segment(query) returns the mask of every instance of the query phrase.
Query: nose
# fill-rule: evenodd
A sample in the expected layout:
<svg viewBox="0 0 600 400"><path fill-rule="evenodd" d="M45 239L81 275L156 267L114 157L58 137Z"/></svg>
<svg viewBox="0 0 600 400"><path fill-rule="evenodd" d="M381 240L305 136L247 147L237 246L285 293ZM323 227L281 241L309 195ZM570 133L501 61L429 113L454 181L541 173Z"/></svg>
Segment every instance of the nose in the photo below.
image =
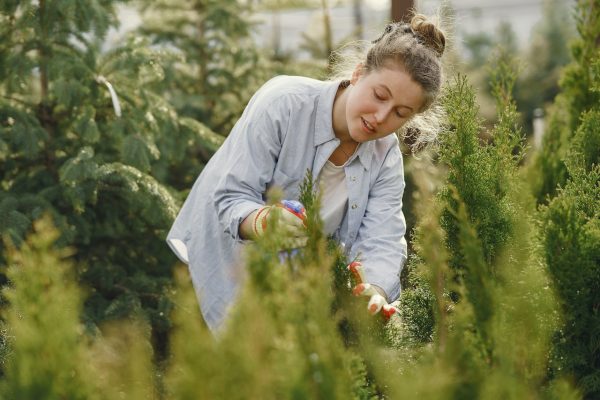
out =
<svg viewBox="0 0 600 400"><path fill-rule="evenodd" d="M391 111L391 107L381 107L375 111L374 116L375 119L378 125L384 122L388 117Z"/></svg>

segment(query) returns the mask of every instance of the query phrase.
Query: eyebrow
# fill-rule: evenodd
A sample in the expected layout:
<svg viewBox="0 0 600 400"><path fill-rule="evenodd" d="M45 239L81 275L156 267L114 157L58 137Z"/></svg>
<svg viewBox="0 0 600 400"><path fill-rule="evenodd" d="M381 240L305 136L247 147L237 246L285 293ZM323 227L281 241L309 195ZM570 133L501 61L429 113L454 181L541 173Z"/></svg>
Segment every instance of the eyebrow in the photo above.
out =
<svg viewBox="0 0 600 400"><path fill-rule="evenodd" d="M391 98L392 97L393 99L393 95L391 91L387 86L388 85L382 84L377 85L383 88L387 91ZM404 105L399 105L398 107L409 109L411 112L414 111L412 107Z"/></svg>

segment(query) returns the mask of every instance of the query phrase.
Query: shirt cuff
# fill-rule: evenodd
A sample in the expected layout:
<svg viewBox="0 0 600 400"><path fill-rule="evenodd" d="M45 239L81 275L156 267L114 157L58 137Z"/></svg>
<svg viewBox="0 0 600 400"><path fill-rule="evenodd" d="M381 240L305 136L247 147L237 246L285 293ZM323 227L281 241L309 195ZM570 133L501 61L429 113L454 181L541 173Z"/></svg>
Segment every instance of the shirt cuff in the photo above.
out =
<svg viewBox="0 0 600 400"><path fill-rule="evenodd" d="M231 214L229 225L226 229L226 233L227 231L237 243L247 243L252 241L250 240L245 240L240 237L239 233L239 229L240 225L245 218L254 211L258 209L264 205L252 202L248 201L249 202L244 202L235 206L235 208Z"/></svg>

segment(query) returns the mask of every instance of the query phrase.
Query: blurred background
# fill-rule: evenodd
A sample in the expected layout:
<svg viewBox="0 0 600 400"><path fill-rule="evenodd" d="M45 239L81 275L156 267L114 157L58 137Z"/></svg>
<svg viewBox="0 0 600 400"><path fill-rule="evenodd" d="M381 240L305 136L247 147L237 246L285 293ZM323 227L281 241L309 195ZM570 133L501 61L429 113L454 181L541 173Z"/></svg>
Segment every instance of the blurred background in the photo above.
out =
<svg viewBox="0 0 600 400"><path fill-rule="evenodd" d="M387 0L266 0L249 0L240 2L248 13L249 33L255 45L275 60L291 63L325 64L331 50L354 40L365 40L375 37L389 21L401 19L411 7L429 15L440 15L444 27L450 38L452 56L446 58L453 70L466 73L477 88L482 116L491 123L494 117L493 103L489 95L487 63L495 50L502 49L519 59L518 71L519 79L515 94L526 132L531 135L537 125L539 137L543 129L544 107L552 101L558 90L558 70L569 61L568 43L575 33L573 11L574 1L564 0ZM107 50L117 46L132 32L144 27L144 12L136 2L118 7L119 27L109 30L104 46ZM313 75L323 75L313 69ZM541 142L538 136L534 144ZM535 116L539 120L534 124Z"/></svg>

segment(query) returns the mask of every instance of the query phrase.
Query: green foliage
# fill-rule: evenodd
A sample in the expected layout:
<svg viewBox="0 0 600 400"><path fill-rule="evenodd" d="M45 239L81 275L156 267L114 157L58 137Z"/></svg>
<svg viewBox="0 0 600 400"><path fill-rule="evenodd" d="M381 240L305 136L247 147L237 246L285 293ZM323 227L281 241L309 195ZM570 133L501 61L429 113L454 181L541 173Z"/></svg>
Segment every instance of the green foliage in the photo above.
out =
<svg viewBox="0 0 600 400"><path fill-rule="evenodd" d="M569 149L567 166L570 177L565 186L546 206L542 207L540 218L545 259L561 300L565 320L556 337L553 365L555 374L560 375L565 373L574 374L578 381L578 385L587 398L597 397L600 393L600 381L596 367L600 362L600 349L598 339L600 331L600 319L597 312L600 296L597 289L600 284L600 185L600 163L598 163L598 145L600 138L600 131L598 127L598 109L585 113Z"/></svg>
<svg viewBox="0 0 600 400"><path fill-rule="evenodd" d="M183 0L146 1L144 22L139 33L149 38L154 43L169 49L179 55L164 65L166 78L156 87L180 114L201 121L213 130L224 135L228 133L243 110L246 103L261 84L269 78L272 69L266 59L257 49L251 36L253 25L248 2L233 0L222 1L208 0L187 1Z"/></svg>
<svg viewBox="0 0 600 400"><path fill-rule="evenodd" d="M32 236L21 247L19 251L11 247L8 254L9 267L6 273L12 284L3 291L11 306L2 314L6 322L10 351L4 368L5 376L0 385L0 393L3 398L20 399L44 398L49 399L87 399L93 397L90 375L86 368L85 354L81 352L80 344L84 339L79 321L79 316L81 309L80 290L69 276L72 272L72 267L65 259L71 255L72 250L64 248L60 250L53 249L53 245L60 233L51 227L47 217L37 222L35 227L37 234Z"/></svg>
<svg viewBox="0 0 600 400"><path fill-rule="evenodd" d="M480 127L473 92L464 77L459 77L449 89L444 100L448 114L449 128L440 141L440 158L448 167L447 182L432 206L422 201L421 217L414 238L414 246L417 254L410 262L409 286L402 294L402 312L405 329L413 344L399 362L406 365L400 377L394 381L387 380L389 373L381 369L375 369L375 376L390 383L389 392L393 398L443 398L452 399L475 398L489 399L504 398L578 398L577 393L559 378L548 386L547 377L551 339L559 320L558 307L552 291L549 277L543 267L543 248L537 238L538 233L532 219L534 201L527 196L517 168L522 155L522 141L515 104L511 94L515 79L509 64L500 62L492 73L492 87L497 103L498 117L489 143L482 143L479 138ZM414 342L427 343L433 333L433 344L416 346Z"/></svg>
<svg viewBox="0 0 600 400"><path fill-rule="evenodd" d="M556 113L545 136L543 147L530 167L530 176L535 179L534 192L540 203L547 203L540 208L539 223L541 228L540 239L543 245L544 260L557 292L565 319L555 334L552 362L552 373L556 376L574 376L577 386L586 398L596 398L600 393L600 377L597 372L600 361L598 305L600 301L597 289L600 282L600 193L598 183L600 179L600 141L598 95L600 84L598 77L598 55L597 39L600 34L599 2L591 0L583 0L578 3L576 19L579 36L571 48L574 60L565 70L561 82L562 93L558 96L554 107Z"/></svg>
<svg viewBox="0 0 600 400"><path fill-rule="evenodd" d="M577 5L575 18L578 36L571 45L571 50L573 61L564 69L560 82L561 93L558 97L552 110L558 115L552 117L548 131L543 140L543 147L540 153L536 156L531 165L530 179L534 182L534 193L540 203L547 203L549 199L556 195L556 187L565 185L569 175L565 163L566 153L578 127L582 116L596 105L600 99L598 93L597 72L598 56L597 39L600 34L600 14L596 11L600 5L597 0L580 0ZM598 150L591 147L591 151Z"/></svg>
<svg viewBox="0 0 600 400"><path fill-rule="evenodd" d="M510 99L510 90L514 82L514 77L507 75L511 68L501 63L498 71L505 77L493 84L498 101L499 118L492 137L494 145L480 146L478 135L480 129L474 94L464 77L458 77L452 90L449 90L444 100L448 115L449 130L443 134L440 147L440 159L448 165L448 186L442 190L441 197L449 206L442 216L441 224L447 233L448 247L451 253L450 264L453 268L458 268L463 264L458 242L459 229L452 211L456 209L456 201L451 188L454 187L459 198L465 202L470 220L477 225L477 231L483 247L483 261L489 266L497 250L505 241L510 233L511 204L507 196L508 188L507 181L516 172L516 165L521 155L520 147L521 143L520 131L515 128L516 111L514 103ZM514 148L518 153L513 156Z"/></svg>
<svg viewBox="0 0 600 400"><path fill-rule="evenodd" d="M143 311L154 327L153 340L163 344L169 326L168 315L171 303L164 292L171 279L171 267L176 261L164 244L164 236L176 213L178 203L170 188L188 189L207 159L223 140L198 122L182 119L166 101L150 89L164 78L163 62L171 57L168 53L150 48L144 38L129 38L119 47L103 53L98 51L107 29L116 24L115 9L116 1L47 1L5 2L0 2L0 55L0 158L4 172L0 182L0 230L19 246L35 219L48 211L61 233L58 245L75 247L78 275L91 289L85 303L85 322L90 329L102 321ZM0 248L0 264L4 263L5 248Z"/></svg>
<svg viewBox="0 0 600 400"><path fill-rule="evenodd" d="M464 76L459 76L445 94L444 104L448 114L448 129L441 137L439 150L440 160L448 166L448 177L438 196L442 207L440 223L445 232L445 246L448 250L448 262L457 275L457 279L464 279L471 301L481 306L476 309L482 326L490 314L489 290L483 284L486 280L482 276L492 277L496 274L494 263L498 251L506 242L511 234L515 205L509 194L517 189L513 177L522 154L522 140L517 122L516 108L511 93L515 80L510 63L500 61L492 74L493 80L491 84L497 101L498 119L489 144L481 143L479 137L481 126L473 90ZM402 296L401 302L409 306L402 310L404 323L410 322L406 330L409 336L418 341L428 342L434 331L433 311L435 306L429 278L418 271L424 268L427 253L420 250L420 242L427 242L430 229L424 230L417 228L413 242L417 255L408 263L409 283ZM461 248L461 232L457 217L458 205L464 202L469 220L476 228L479 244L474 244L475 248L481 247L481 254L475 254L473 248L469 254L475 259L467 260L466 254ZM447 292L446 296L452 296L456 301L458 293Z"/></svg>
<svg viewBox="0 0 600 400"><path fill-rule="evenodd" d="M545 109L555 98L559 92L559 83L561 71L571 60L568 44L573 39L574 31L571 5L559 0L545 0L543 4L543 14L541 22L535 27L532 33L531 41L524 58L526 64L515 88L515 98L519 109L523 114L523 122L525 127L531 127L535 108Z"/></svg>
<svg viewBox="0 0 600 400"><path fill-rule="evenodd" d="M11 285L4 288L4 294L9 302L3 313L5 336L8 340L7 351L2 360L4 375L0 383L0 397L14 399L112 399L122 397L138 400L151 398L155 391L151 366L152 348L150 344L150 330L148 325L132 321L102 327L100 334L92 339L86 335L80 321L83 292L77 284L72 263L73 249L63 247L59 249L55 244L61 233L52 226L50 217L46 216L34 223L34 231L18 249L8 243L8 276Z"/></svg>
<svg viewBox="0 0 600 400"><path fill-rule="evenodd" d="M469 296L470 286L466 279L457 279L456 274L447 264L448 255L444 251L444 233L439 224L441 204L430 205L423 203L425 220L421 219L418 227L428 234L419 238L418 251L424 259L418 272L428 281L434 298L433 307L436 322L434 342L427 346L403 348L390 357L365 353L367 360L373 362L376 381L385 382L389 398L450 399L478 398L483 399L507 398L511 399L534 398L544 399L579 398L576 392L563 380L555 380L549 386L547 379L548 354L552 333L557 321L556 305L547 275L540 262L540 254L536 251L535 226L526 215L531 211L532 201L528 200L519 206L513 229L514 235L507 240L506 246L496 258L494 264L497 274L493 276L480 268L483 247L471 222L464 203L459 202L456 218L460 232L459 239L465 262L465 271L474 276L468 279L480 281L488 291L484 298L487 303L481 303L481 297ZM458 301L451 301L447 292L461 293ZM390 365L398 366L400 373L390 372ZM490 313L483 318L478 313L486 308ZM380 361L392 359L392 365Z"/></svg>
<svg viewBox="0 0 600 400"><path fill-rule="evenodd" d="M600 167L596 165L589 171L580 170L571 176L565 187L542 211L541 217L545 258L560 297L565 320L556 337L553 365L555 374L574 374L578 381L578 385L587 398L596 398L600 392L600 383L597 366L600 361L600 353L598 343L600 331L600 318L597 311L600 298L597 288L600 284L600 188L597 184L600 180Z"/></svg>
<svg viewBox="0 0 600 400"><path fill-rule="evenodd" d="M338 331L338 316L332 313L333 292L332 270L335 260L328 252L318 215L318 200L312 193L312 183L309 179L304 182L301 196L307 209L310 244L296 254L278 252L279 235L275 224L271 233L248 248L245 268L248 274L245 286L236 305L230 312L230 319L215 341L199 320L196 299L188 283L180 275L173 342L173 357L168 376L168 392L174 399L211 398L244 399L248 398L283 399L307 398L324 399L346 398L369 399L371 392L365 377L366 371L361 359L346 348Z"/></svg>

